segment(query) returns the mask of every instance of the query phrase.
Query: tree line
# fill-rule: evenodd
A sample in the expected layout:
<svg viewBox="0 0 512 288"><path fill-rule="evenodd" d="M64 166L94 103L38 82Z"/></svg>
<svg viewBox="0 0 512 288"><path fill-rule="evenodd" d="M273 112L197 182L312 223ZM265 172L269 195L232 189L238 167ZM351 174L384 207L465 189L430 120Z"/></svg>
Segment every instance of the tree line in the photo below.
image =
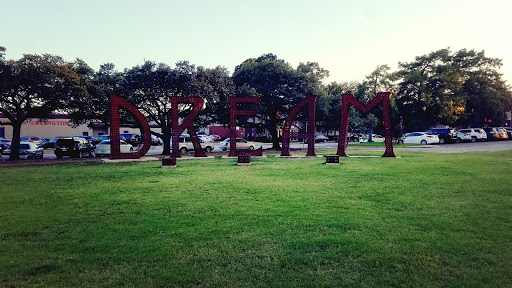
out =
<svg viewBox="0 0 512 288"><path fill-rule="evenodd" d="M393 125L396 133L424 130L435 125L470 127L482 126L489 123L502 124L506 122L506 113L512 109L512 92L498 71L502 64L501 59L485 57L484 52L464 49L454 52L447 48L416 57L414 61L399 63L399 70L392 72L387 64L379 66L361 81L324 83L329 75L328 71L315 62L300 63L296 68L274 54L265 54L256 58L250 58L237 65L232 74L224 67L206 68L182 60L173 66L149 61L119 72L112 63L102 64L97 72L80 59L68 63L59 56L46 54L40 55L27 54L17 60L6 60L4 47L0 47L0 111L9 121L2 124L13 126L12 152L10 157L17 160L21 127L24 121L31 118L46 119L53 113L65 113L70 115L75 125L100 121L109 125L108 96L113 94L123 97L132 103L151 121L161 127L161 133L151 132L164 140L164 154L170 154L171 114L170 97L201 97L206 104L195 124L199 127L205 127L211 124L229 125L229 97L258 97L260 105L256 109L256 116L239 119L240 125L268 132L274 148L279 149L278 129L283 123L292 107L307 96L317 95L316 129L324 133L335 134L339 127L342 94L349 93L365 104L379 91L392 92L391 100ZM351 111L350 130L355 131L370 131L382 129L381 108L377 107L366 115L360 115L356 110ZM192 107L184 104L179 109L182 118ZM122 118L129 123L129 114ZM298 120L304 119L300 114Z"/></svg>

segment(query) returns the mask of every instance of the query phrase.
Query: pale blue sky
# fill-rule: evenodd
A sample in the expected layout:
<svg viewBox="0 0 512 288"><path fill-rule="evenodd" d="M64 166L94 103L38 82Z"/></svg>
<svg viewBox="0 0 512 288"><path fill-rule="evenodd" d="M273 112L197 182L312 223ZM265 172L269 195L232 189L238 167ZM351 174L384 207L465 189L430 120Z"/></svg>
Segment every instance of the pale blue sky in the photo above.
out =
<svg viewBox="0 0 512 288"><path fill-rule="evenodd" d="M502 73L508 84L512 85L512 36L509 32L512 27L512 0L449 0L415 1L328 0L300 1L277 0L243 1L222 0L214 1L195 0L185 1L121 1L99 0L79 1L1 0L0 45L7 47L7 59L19 59L23 53L47 53L59 55L69 62L80 57L96 71L102 63L111 62L120 70L142 64L145 59L172 65L181 60L188 60L193 64L207 67L226 66L230 72L245 59L259 56L265 53L273 53L296 67L299 62L315 61L331 72L327 82L361 80L378 65L387 64L395 71L399 62L411 62L416 57L449 46L453 52L462 48L484 50L487 56L503 59Z"/></svg>

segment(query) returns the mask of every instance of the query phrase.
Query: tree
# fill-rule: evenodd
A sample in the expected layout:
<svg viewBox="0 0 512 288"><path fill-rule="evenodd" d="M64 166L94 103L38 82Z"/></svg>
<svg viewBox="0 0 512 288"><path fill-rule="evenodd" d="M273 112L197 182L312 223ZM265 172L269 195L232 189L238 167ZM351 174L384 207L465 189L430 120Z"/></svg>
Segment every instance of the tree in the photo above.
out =
<svg viewBox="0 0 512 288"><path fill-rule="evenodd" d="M447 48L417 57L413 63L399 63L400 69L396 74L400 80L397 104L404 121L404 125L407 130L420 130L439 124L450 125L471 125L480 126L484 124L484 120L493 118L493 121L504 122L505 114L510 108L512 99L510 89L501 78L501 74L496 71L502 65L500 59L486 57L484 51L479 52L463 49L454 53Z"/></svg>
<svg viewBox="0 0 512 288"><path fill-rule="evenodd" d="M236 67L234 72L232 78L237 87L237 96L254 96L259 98L259 104L255 121L245 121L244 126L266 129L271 135L273 145L272 149L279 149L278 127L286 118L287 112L304 97L320 93L322 79L328 76L328 71L319 67L317 63L312 62L302 63L295 69L283 60L272 54L266 54L256 58L251 58L246 60Z"/></svg>
<svg viewBox="0 0 512 288"><path fill-rule="evenodd" d="M490 119L494 125L502 125L506 123L506 112L512 111L512 94L511 89L502 78L502 75L496 71L502 66L502 60L495 58L489 58L484 56L484 51L478 52L473 50L467 51L463 49L457 52L453 57L452 64L462 71L461 76L464 80L461 91L465 106L461 107L457 107L455 114L460 116L455 123L462 126L479 127L488 124Z"/></svg>
<svg viewBox="0 0 512 288"><path fill-rule="evenodd" d="M389 72L390 68L388 65L380 65L368 75L366 76L364 81L359 85L354 96L363 103L367 103L376 96L378 92L393 92L395 88L393 83L395 75ZM368 142L372 142L372 135L375 127L382 123L375 114L382 115L382 107L380 106L373 109L373 113L368 113L363 122L365 127L368 131Z"/></svg>
<svg viewBox="0 0 512 288"><path fill-rule="evenodd" d="M171 154L170 138L172 129L172 122L171 97L201 97L205 102L205 106L195 123L200 127L204 127L211 123L217 122L219 118L216 113L226 113L228 102L228 97L234 90L226 69L222 67L211 69L200 67L190 64L186 61L178 62L174 69L163 63L157 64L147 60L143 65L133 67L123 73L122 90L121 95L133 103L147 117L148 121L154 121L161 129L161 133L151 132L155 135L161 137L164 143L163 154ZM191 105L181 105L179 109L182 118L192 109Z"/></svg>
<svg viewBox="0 0 512 288"><path fill-rule="evenodd" d="M60 57L47 54L41 55L33 55L27 54L17 61L5 61L2 53L1 59L0 90L0 112L4 114L9 121L0 125L9 125L13 127L13 139L12 139L10 160L19 159L20 136L22 123L26 120L30 118L48 119L49 115L53 112L64 108L65 100L71 95L80 91L79 86L80 78L71 68L71 64L67 63Z"/></svg>
<svg viewBox="0 0 512 288"><path fill-rule="evenodd" d="M80 77L80 87L82 87L82 93L75 94L74 97L69 97L66 102L66 112L70 115L72 120L75 125L84 124L90 124L100 122L106 125L110 124L109 104L109 95L113 94L117 95L121 93L122 74L115 70L114 64L108 63L101 65L97 73L79 58L72 64L72 68Z"/></svg>
<svg viewBox="0 0 512 288"><path fill-rule="evenodd" d="M350 82L332 82L324 86L325 95L317 99L317 119L319 130L322 130L328 133L333 131L334 135L338 131L340 126L341 104L341 96L344 94L354 94L360 84L355 81ZM350 132L354 132L354 129L358 128L361 124L359 113L356 113L354 108L350 115L349 126Z"/></svg>

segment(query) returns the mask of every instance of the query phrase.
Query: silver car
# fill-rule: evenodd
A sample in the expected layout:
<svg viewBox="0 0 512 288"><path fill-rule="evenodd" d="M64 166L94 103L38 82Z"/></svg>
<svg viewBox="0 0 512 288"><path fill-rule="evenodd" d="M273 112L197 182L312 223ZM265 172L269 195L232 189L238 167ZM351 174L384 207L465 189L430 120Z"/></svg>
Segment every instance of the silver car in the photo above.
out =
<svg viewBox="0 0 512 288"><path fill-rule="evenodd" d="M43 157L43 153L44 149L33 142L20 142L19 157L19 159L38 159L36 158L42 159ZM2 160L8 160L11 154L11 147L8 147L2 154Z"/></svg>
<svg viewBox="0 0 512 288"><path fill-rule="evenodd" d="M247 140L241 138L237 138L236 141L237 150L238 149L245 149L254 150L256 146L256 144L252 142L246 141ZM226 151L230 149L230 138L227 138L219 144L219 148L224 151Z"/></svg>

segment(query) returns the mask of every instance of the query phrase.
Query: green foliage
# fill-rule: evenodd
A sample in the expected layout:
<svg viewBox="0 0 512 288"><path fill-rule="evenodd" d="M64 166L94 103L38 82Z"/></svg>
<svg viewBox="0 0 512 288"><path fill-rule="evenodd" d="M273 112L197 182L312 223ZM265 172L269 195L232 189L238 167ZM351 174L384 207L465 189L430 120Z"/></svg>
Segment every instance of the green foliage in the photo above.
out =
<svg viewBox="0 0 512 288"><path fill-rule="evenodd" d="M324 159L255 159L250 167L237 167L234 160L223 159L180 161L176 169L161 169L159 162L118 164L76 163L49 165L0 167L0 177L5 180L0 191L0 287L44 286L53 287L196 287L381 287L422 286L500 287L512 282L512 203L510 169L512 151L495 153L448 154L399 152L401 159L381 158L343 158L340 166L327 166Z"/></svg>
<svg viewBox="0 0 512 288"><path fill-rule="evenodd" d="M199 127L205 127L212 123L217 123L221 117L226 117L229 104L228 97L234 93L234 88L227 71L224 67L211 68L197 67L186 61L178 62L174 69L163 63L157 64L147 60L143 65L133 67L123 73L121 83L122 90L121 95L136 105L141 112L150 120L160 126L162 134L152 132L163 139L164 143L163 154L170 154L170 138L172 127L171 97L200 97L205 101L205 106L195 123ZM184 104L179 107L181 117L185 117L192 109L191 105Z"/></svg>
<svg viewBox="0 0 512 288"><path fill-rule="evenodd" d="M413 63L399 63L400 69L396 74L400 80L397 104L407 130L421 130L437 124L471 126L484 126L484 119L491 119L495 122L505 123L505 112L510 110L512 103L512 93L496 70L502 65L500 59L486 57L483 51L479 52L463 49L454 53L447 49L442 49L429 54L417 57Z"/></svg>
<svg viewBox="0 0 512 288"><path fill-rule="evenodd" d="M325 92L320 95L317 101L317 126L319 130L329 133L338 131L340 126L341 106L341 96L344 94L354 94L360 83L352 81L354 82L332 82L322 88ZM359 113L354 113L356 112L351 110L349 126L351 132L362 124L358 121L360 120Z"/></svg>
<svg viewBox="0 0 512 288"><path fill-rule="evenodd" d="M279 148L279 142L277 130L279 125L283 123L287 114L299 101L308 96L318 95L321 91L321 82L323 78L328 76L328 71L322 68L316 63L300 63L296 70L283 60L272 54L266 54L256 58L251 58L246 60L236 67L234 72L232 78L237 87L237 95L242 97L247 96L254 96L259 98L259 106L257 110L257 117L256 121L242 123L246 126L251 126L265 129L270 132L275 149Z"/></svg>
<svg viewBox="0 0 512 288"><path fill-rule="evenodd" d="M18 60L4 61L2 55L0 79L0 113L4 114L8 122L1 125L9 125L13 127L13 135L10 159L19 159L19 151L20 131L22 123L29 118L47 119L51 113L65 109L67 101L69 98L81 93L80 84L80 78L76 72L72 69L70 64L64 61L61 57L47 54L41 55L33 55L27 54Z"/></svg>

